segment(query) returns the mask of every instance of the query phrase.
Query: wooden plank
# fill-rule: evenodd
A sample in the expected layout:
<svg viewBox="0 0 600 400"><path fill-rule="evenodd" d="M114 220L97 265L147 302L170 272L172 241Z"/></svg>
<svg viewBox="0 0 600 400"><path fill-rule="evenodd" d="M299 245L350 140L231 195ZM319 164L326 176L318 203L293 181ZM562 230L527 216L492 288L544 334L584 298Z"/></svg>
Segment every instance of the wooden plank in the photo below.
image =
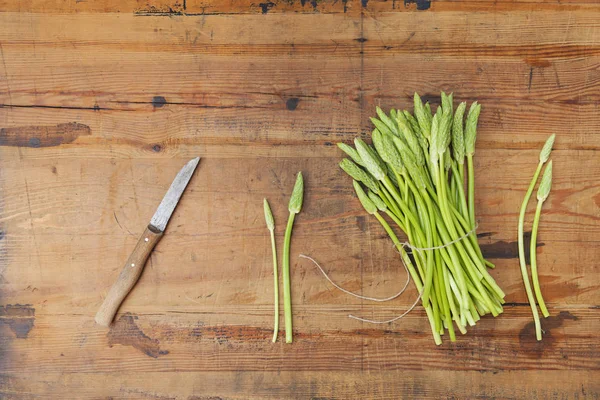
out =
<svg viewBox="0 0 600 400"><path fill-rule="evenodd" d="M195 307L194 311L163 313L154 309L147 314L121 314L109 330L98 327L90 316L76 314L46 314L43 306L35 311L35 321L26 338L15 338L10 329L3 325L2 343L5 348L1 365L5 374L18 373L45 374L59 371L63 373L111 373L117 367L121 372L202 371L303 371L441 371L445 370L462 371L535 370L573 370L600 371L596 333L599 328L598 309L571 308L544 319L545 341L536 342L532 322L523 324L530 314L528 307L509 307L500 318L484 318L453 344L447 341L439 347L433 344L426 317L422 310L412 313L391 329L376 327L348 319L345 313L364 314L368 306L315 307L311 305L295 306L295 342L291 347L282 342L274 345L269 339L272 335L272 307L236 304L228 306ZM397 312L398 308L387 305L383 311L374 312L375 318Z"/></svg>
<svg viewBox="0 0 600 400"><path fill-rule="evenodd" d="M84 1L73 3L54 0L36 0L25 3L2 0L0 4L0 10L16 12L57 13L133 13L140 16L152 15L153 16L241 14L250 14L329 13L338 13L357 14L361 12L424 12L485 11L489 12L524 11L564 11L584 9L597 10L599 5L593 0L514 0L499 2L491 0L479 0L475 1L459 0L395 0L391 1L381 0L322 0L318 1L272 0L258 3L247 0L236 1L235 4L222 0L213 1L199 0L136 0L118 1L114 0Z"/></svg>
<svg viewBox="0 0 600 400"><path fill-rule="evenodd" d="M3 375L0 379L4 384L3 396L10 399L27 399L30 393L43 398L50 392L66 397L76 392L80 399L96 399L100 397L172 399L185 399L192 400L218 398L225 399L269 399L296 398L326 399L360 397L395 400L402 397L425 399L454 398L489 398L504 399L525 398L535 400L562 397L576 399L598 399L597 373L590 371L545 371L542 375L532 371L459 372L453 371L411 371L410 375L400 372L330 372L324 371L295 373L285 372L179 372L107 373L96 374L96 379L90 380L86 374L54 373L31 376L20 374Z"/></svg>
<svg viewBox="0 0 600 400"><path fill-rule="evenodd" d="M476 27L467 33L453 34L450 18L447 29L434 30L432 17L419 17L418 26L429 27L422 31L390 28L409 24L402 14L365 19L362 35L351 18L319 14L320 24L330 27L323 41L305 16L296 16L273 25L282 27L246 35L240 26L224 16L206 17L203 30L196 29L198 18L176 22L158 18L154 24L139 23L134 17L81 17L76 24L70 14L47 21L31 14L47 38L55 37L59 48L50 48L48 40L24 27L24 16L5 14L3 54L6 91L0 94L5 127L30 125L32 112L43 122L43 114L55 108L81 119L78 109L93 111L94 120L135 119L136 136L152 136L152 131L215 131L222 136L235 125L238 135L262 140L267 129L271 135L289 135L291 126L317 138L369 129L368 117L375 105L409 107L413 89L436 103L438 89L454 91L457 99L478 100L484 104L483 126L495 129L494 142L479 141L481 146L532 147L552 132L574 131L561 144L573 149L598 148L597 135L591 135L598 123L597 76L599 29L590 12L573 13L574 24L567 25L561 13L548 14L540 25L530 27L525 14L515 13L498 22L468 19ZM491 45L483 40L509 23L515 29L507 29ZM521 44L515 33L526 29L537 31ZM223 44L230 36L245 38L237 44ZM327 109L327 115L315 126L315 114ZM324 55L315 61L307 52L318 51ZM118 40L110 33L126 25ZM261 23L256 17L248 16L248 25ZM46 61L52 64L51 70L36 67ZM462 26L466 21L458 18L455 26ZM159 111L171 113L167 121ZM104 136L119 134L113 128ZM106 73L118 64L118 72ZM129 114L114 113L120 110L137 113ZM232 72L228 67L232 62L237 66ZM541 37L550 44L539 45ZM354 40L362 37L368 40L361 43ZM414 68L427 64L431 68ZM95 29L80 29L92 25Z"/></svg>

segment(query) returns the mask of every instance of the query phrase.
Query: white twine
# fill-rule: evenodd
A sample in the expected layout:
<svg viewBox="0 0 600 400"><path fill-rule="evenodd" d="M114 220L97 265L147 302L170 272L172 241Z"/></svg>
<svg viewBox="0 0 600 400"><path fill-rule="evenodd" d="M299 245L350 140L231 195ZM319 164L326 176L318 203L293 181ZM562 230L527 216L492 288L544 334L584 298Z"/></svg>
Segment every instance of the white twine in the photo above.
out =
<svg viewBox="0 0 600 400"><path fill-rule="evenodd" d="M450 246L454 244L463 240L468 237L476 231L478 227L477 223L474 228L460 237L456 239L442 245L433 247L423 247L425 248L417 247L412 245L408 242L401 243L402 248L408 247L411 251L412 255L412 250L419 251L417 252L442 249ZM395 243L393 247L396 247Z"/></svg>
<svg viewBox="0 0 600 400"><path fill-rule="evenodd" d="M341 287L333 281L319 264L319 263L309 256L300 253L299 257L307 259L313 262L318 268L327 280L336 288L345 293L360 299L368 300L378 302L384 302L392 300L396 298L402 294L406 289L410 281L410 276L406 268L407 275L407 279L405 284L403 288L399 292L392 296L385 298L376 298L364 296L351 292Z"/></svg>
<svg viewBox="0 0 600 400"><path fill-rule="evenodd" d="M336 284L319 264L319 263L309 256L300 253L299 257L307 259L313 262L324 276L334 287L343 292L356 298L378 302L384 302L392 300L400 296L406 289L410 281L410 275L404 259L401 256L401 260L407 276L406 282L403 288L396 294L387 298L376 298L360 295L349 291ZM474 228L462 236L452 241L439 246L422 248L411 245L408 241L400 244L400 248L408 248L411 252L415 251L419 252L423 251L438 250L452 245L467 238L477 230L478 224ZM402 314L391 319L382 321L370 320L349 314L348 317L359 321L374 324L385 324L394 322L404 317L416 307L422 296L422 292L419 292L419 295L412 305Z"/></svg>

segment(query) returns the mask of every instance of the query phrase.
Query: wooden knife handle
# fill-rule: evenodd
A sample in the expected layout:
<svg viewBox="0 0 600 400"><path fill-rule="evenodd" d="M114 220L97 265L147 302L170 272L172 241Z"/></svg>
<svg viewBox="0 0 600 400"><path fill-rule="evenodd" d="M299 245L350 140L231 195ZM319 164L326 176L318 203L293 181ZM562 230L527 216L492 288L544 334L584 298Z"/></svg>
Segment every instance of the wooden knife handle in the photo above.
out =
<svg viewBox="0 0 600 400"><path fill-rule="evenodd" d="M135 248L126 262L124 267L117 280L111 288L95 317L96 323L103 326L109 326L114 318L121 304L138 280L144 268L146 262L154 248L161 238L163 233L152 229L149 225L145 230L137 243Z"/></svg>

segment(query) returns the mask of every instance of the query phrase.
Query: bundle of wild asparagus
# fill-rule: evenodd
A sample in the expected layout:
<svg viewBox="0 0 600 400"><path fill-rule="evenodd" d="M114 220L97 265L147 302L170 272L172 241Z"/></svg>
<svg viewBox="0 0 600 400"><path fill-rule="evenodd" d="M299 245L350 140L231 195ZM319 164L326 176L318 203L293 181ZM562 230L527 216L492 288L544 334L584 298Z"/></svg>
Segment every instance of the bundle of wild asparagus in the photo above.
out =
<svg viewBox="0 0 600 400"><path fill-rule="evenodd" d="M414 94L414 115L405 110L392 110L387 114L377 107L378 118L371 119L375 127L372 133L373 147L359 138L355 139L355 148L343 143L337 145L351 158L342 160L340 167L354 179L354 188L365 210L377 218L396 246L416 285L429 320L436 345L442 343L441 337L447 329L451 340L455 340L454 325L464 335L467 325L472 326L485 314L500 315L505 295L486 269L495 267L483 257L477 241L474 202L474 178L473 159L480 106L476 101L471 106L464 122L466 103L461 103L453 110L453 96L441 92L441 104L433 116L429 103L423 104L418 94ZM381 213L386 215L407 235L409 246L403 245ZM467 162L467 196L464 190L465 173L464 169L465 157Z"/></svg>

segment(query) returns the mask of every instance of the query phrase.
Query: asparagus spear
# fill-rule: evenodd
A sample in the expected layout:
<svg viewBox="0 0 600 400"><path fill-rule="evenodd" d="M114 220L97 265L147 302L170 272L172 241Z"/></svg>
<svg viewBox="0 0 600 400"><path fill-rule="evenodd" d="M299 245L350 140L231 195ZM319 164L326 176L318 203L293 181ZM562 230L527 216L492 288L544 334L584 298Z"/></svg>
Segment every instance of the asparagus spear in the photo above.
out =
<svg viewBox="0 0 600 400"><path fill-rule="evenodd" d="M552 181L552 160L550 160L544 171L540 184L538 188L537 197L538 202L533 223L530 247L531 267L531 272L534 290L540 309L544 317L548 317L549 313L542 296L539 281L537 269L537 236L540 217L542 206L544 202L548 197L550 192Z"/></svg>
<svg viewBox="0 0 600 400"><path fill-rule="evenodd" d="M270 232L271 243L273 260L274 274L274 329L272 341L274 343L276 342L279 329L279 295L278 272L278 268L274 230L275 227L274 220L269 204L266 198L264 200L264 211L266 223L267 227Z"/></svg>
<svg viewBox="0 0 600 400"><path fill-rule="evenodd" d="M296 182L288 205L289 215L285 233L283 253L283 269L284 305L284 319L285 325L286 343L292 343L293 339L292 314L290 275L290 247L292 230L295 217L300 211L302 207L304 186L303 177L300 171L297 176Z"/></svg>

